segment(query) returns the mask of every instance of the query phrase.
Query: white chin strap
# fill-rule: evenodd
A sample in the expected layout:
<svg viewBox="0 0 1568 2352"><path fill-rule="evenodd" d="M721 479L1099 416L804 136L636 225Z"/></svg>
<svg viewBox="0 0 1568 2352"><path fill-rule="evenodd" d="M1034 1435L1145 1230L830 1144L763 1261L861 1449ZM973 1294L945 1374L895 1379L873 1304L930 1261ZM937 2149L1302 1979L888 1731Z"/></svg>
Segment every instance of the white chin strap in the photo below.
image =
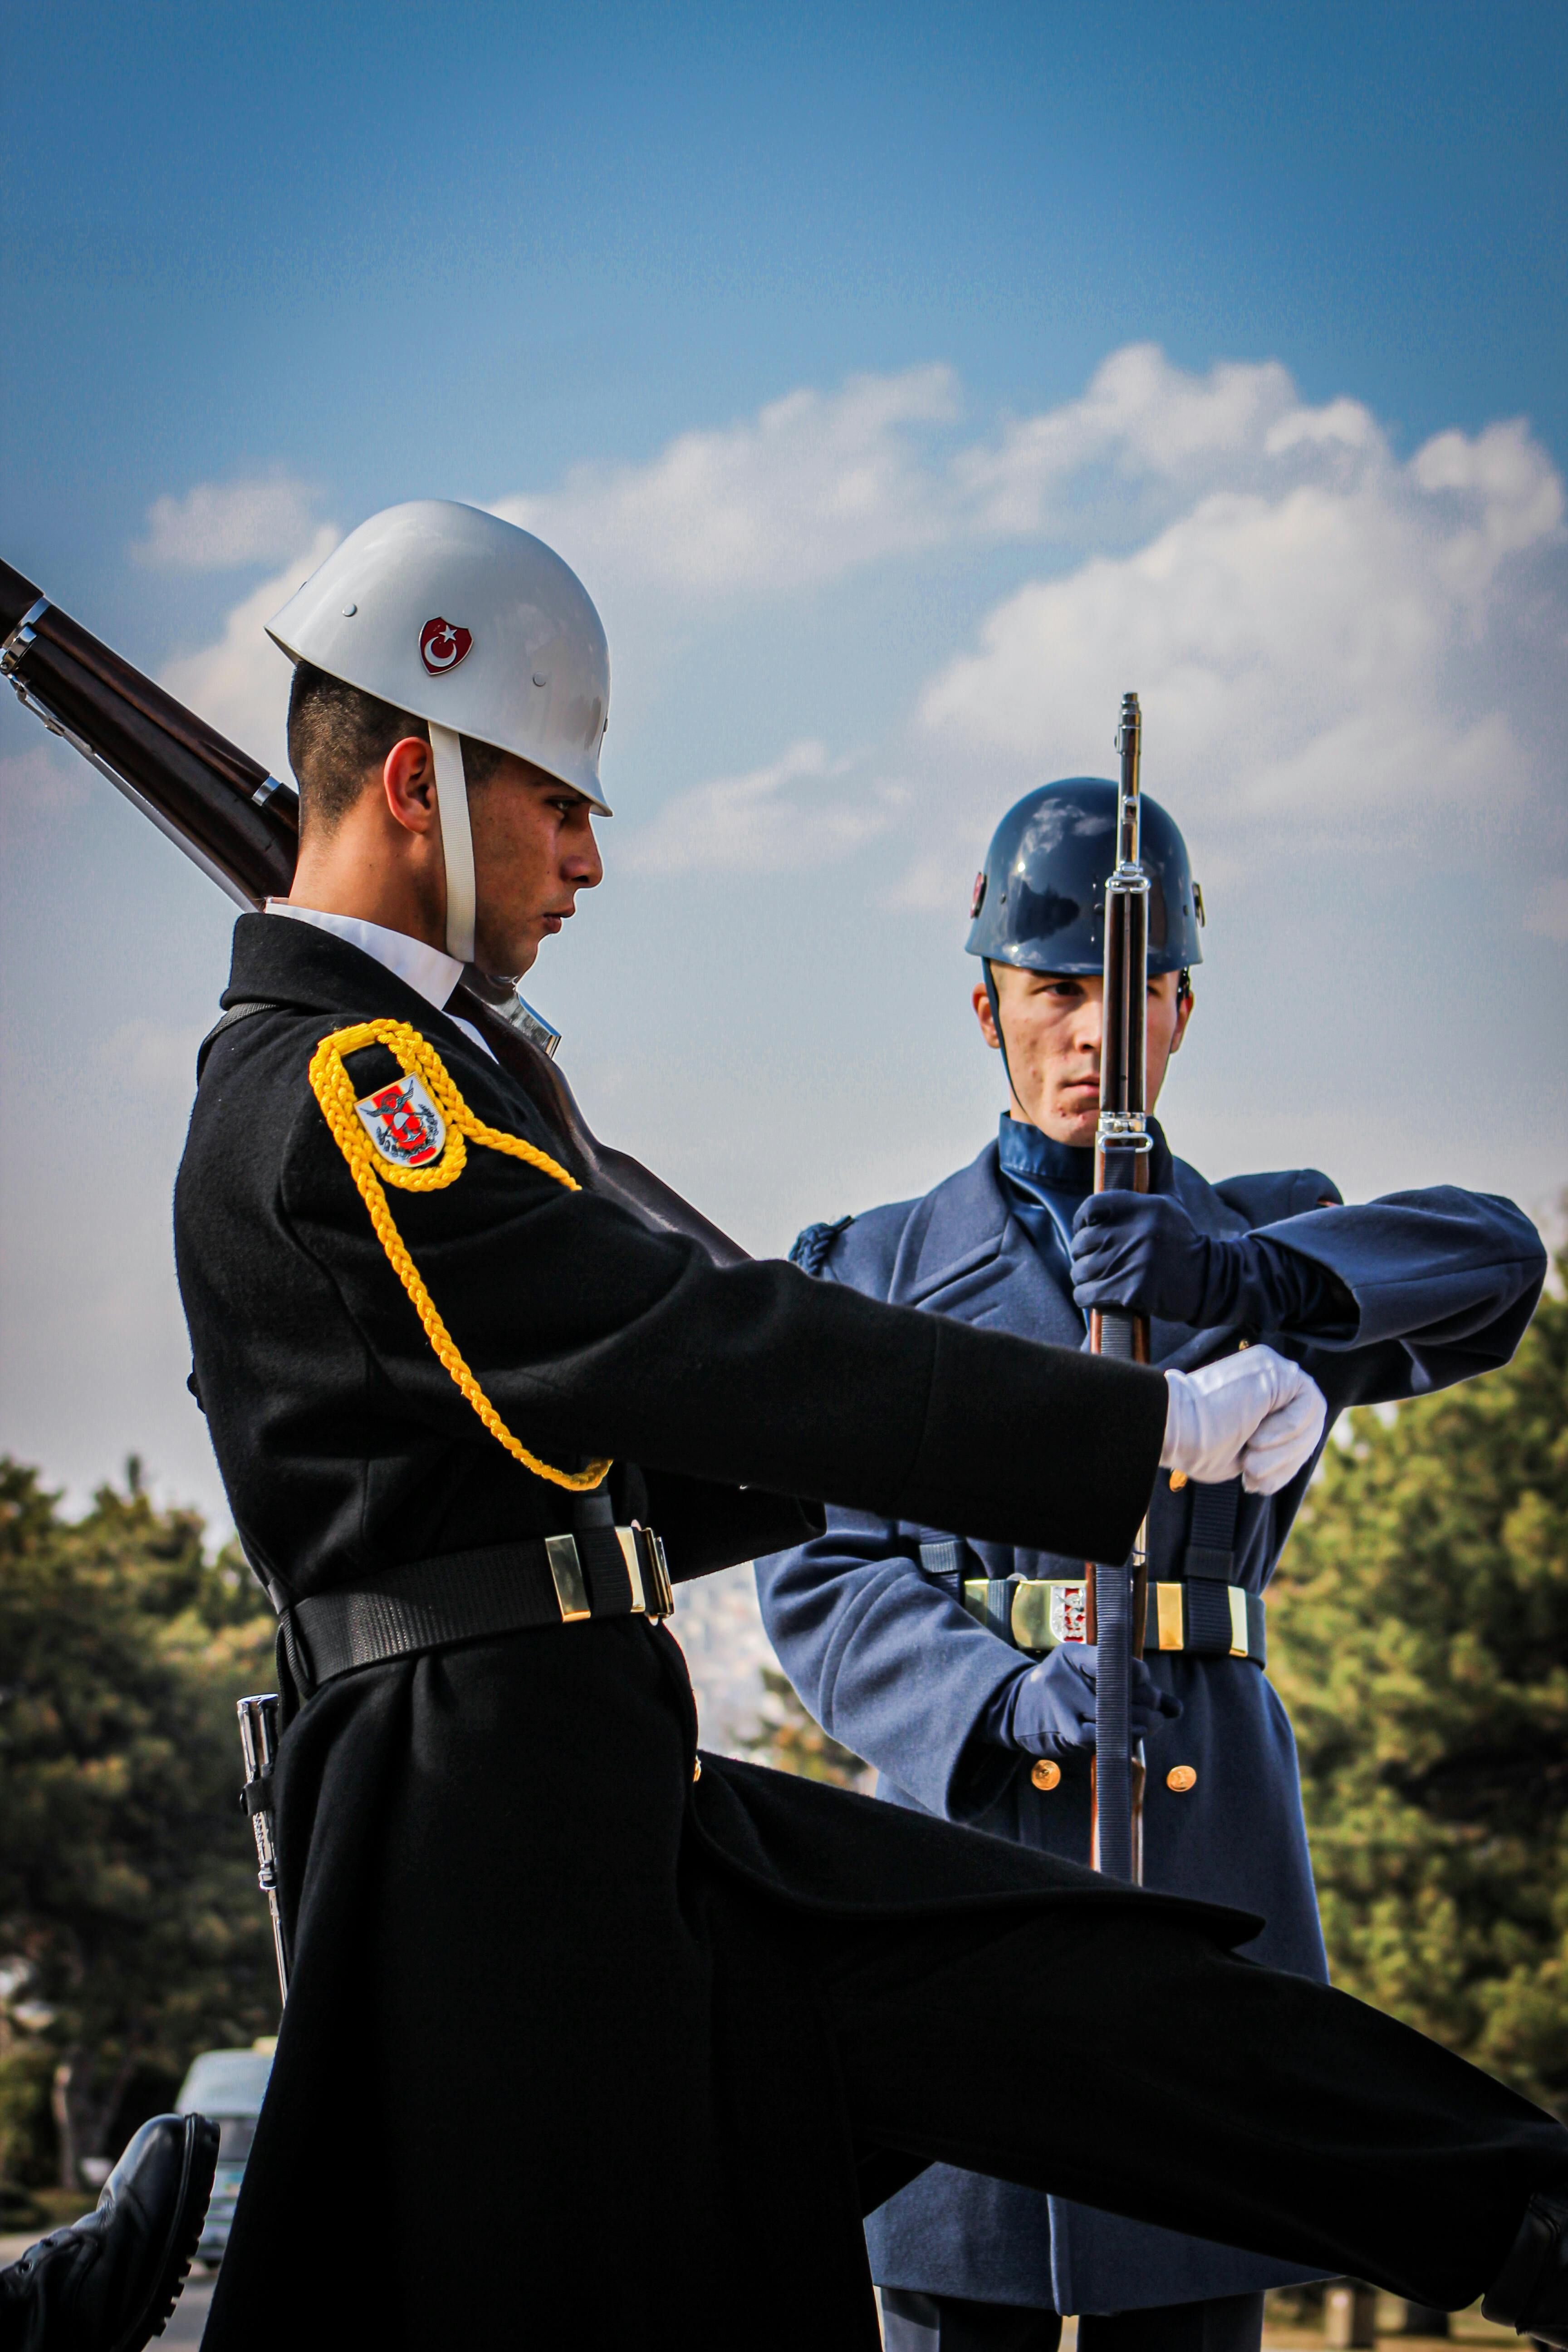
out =
<svg viewBox="0 0 1568 2352"><path fill-rule="evenodd" d="M432 720L429 724L445 866L447 913L447 952L467 966L475 959L476 880L464 761L460 734Z"/></svg>

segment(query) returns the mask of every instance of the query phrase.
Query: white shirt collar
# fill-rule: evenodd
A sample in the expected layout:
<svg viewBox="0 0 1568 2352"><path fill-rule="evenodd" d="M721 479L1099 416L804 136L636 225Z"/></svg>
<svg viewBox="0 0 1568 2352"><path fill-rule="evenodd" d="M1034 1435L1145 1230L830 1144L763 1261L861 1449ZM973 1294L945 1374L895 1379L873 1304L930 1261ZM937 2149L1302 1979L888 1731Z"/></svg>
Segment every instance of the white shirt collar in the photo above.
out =
<svg viewBox="0 0 1568 2352"><path fill-rule="evenodd" d="M457 959L408 935L363 919L314 909L271 897L265 903L265 913L302 921L337 937L372 957L440 1011L444 1009L465 969Z"/></svg>
<svg viewBox="0 0 1568 2352"><path fill-rule="evenodd" d="M275 898L266 899L264 912L305 922L353 945L383 965L438 1010L444 1011L465 967L457 959L410 936L363 919L321 911ZM475 1026L458 1015L447 1014L492 1061L496 1058L492 1048Z"/></svg>

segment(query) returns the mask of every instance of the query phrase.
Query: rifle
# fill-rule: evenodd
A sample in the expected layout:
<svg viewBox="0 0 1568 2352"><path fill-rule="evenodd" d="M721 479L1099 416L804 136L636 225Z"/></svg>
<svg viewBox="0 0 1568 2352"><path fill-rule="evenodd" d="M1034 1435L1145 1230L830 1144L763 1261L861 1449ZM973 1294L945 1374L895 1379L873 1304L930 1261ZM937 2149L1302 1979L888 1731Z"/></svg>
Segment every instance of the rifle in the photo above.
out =
<svg viewBox="0 0 1568 2352"><path fill-rule="evenodd" d="M18 572L0 561L0 672L47 729L82 755L244 910L256 911L268 897L289 894L299 848L299 794L80 626ZM721 1266L744 1263L749 1254L642 1164L595 1138L553 1057L560 1035L528 1005L510 982L468 966L459 985L460 1008L582 1164L586 1188L615 1200L653 1228L691 1238Z"/></svg>
<svg viewBox="0 0 1568 2352"><path fill-rule="evenodd" d="M1146 1127L1146 1045L1149 880L1140 865L1141 710L1135 692L1122 698L1117 745L1121 756L1116 866L1106 885L1100 1100L1096 1139L1095 1191L1149 1191L1152 1140ZM1091 1859L1095 1867L1125 1879L1141 1881L1144 1758L1131 1754L1131 1662L1142 1653L1147 1604L1147 1521L1138 1530L1130 1561L1115 1566L1089 1563L1087 1639L1098 1643L1095 1759L1092 1770ZM1093 1310L1089 1341L1092 1352L1147 1364L1151 1354L1148 1319L1129 1314Z"/></svg>

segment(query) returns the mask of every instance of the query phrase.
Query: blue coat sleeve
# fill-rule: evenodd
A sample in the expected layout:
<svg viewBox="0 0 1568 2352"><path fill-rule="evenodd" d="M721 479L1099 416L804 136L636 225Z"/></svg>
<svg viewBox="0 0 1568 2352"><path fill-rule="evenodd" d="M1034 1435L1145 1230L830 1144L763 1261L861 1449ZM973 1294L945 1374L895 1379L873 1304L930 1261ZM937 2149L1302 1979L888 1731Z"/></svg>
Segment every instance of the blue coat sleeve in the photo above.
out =
<svg viewBox="0 0 1568 2352"><path fill-rule="evenodd" d="M756 1560L755 1575L764 1626L784 1669L810 1713L827 1731L924 1809L952 1819L970 1819L988 1810L1018 1767L1001 1749L970 1752L971 1735L994 1697L1029 1663L975 1622L919 1564L921 1530L871 1515L830 1506L825 1534L794 1549ZM853 1221L807 1228L792 1254L817 1277L888 1297L900 1239L918 1203L905 1202Z"/></svg>
<svg viewBox="0 0 1568 2352"><path fill-rule="evenodd" d="M1319 1208L1256 1228L1258 1237L1299 1253L1336 1276L1356 1304L1357 1323L1342 1332L1312 1334L1307 1361L1335 1410L1349 1404L1392 1401L1436 1390L1503 1364L1511 1357L1534 1309L1546 1273L1546 1255L1534 1226L1512 1202L1503 1198L1441 1186L1389 1195L1362 1205Z"/></svg>
<svg viewBox="0 0 1568 2352"><path fill-rule="evenodd" d="M918 1564L918 1535L870 1516L830 1507L826 1533L797 1549L756 1561L757 1589L767 1633L793 1685L822 1727L932 1813L963 1821L988 1810L1018 1766L1016 1757L965 1753L977 1723L997 1693L1030 1663L970 1617Z"/></svg>

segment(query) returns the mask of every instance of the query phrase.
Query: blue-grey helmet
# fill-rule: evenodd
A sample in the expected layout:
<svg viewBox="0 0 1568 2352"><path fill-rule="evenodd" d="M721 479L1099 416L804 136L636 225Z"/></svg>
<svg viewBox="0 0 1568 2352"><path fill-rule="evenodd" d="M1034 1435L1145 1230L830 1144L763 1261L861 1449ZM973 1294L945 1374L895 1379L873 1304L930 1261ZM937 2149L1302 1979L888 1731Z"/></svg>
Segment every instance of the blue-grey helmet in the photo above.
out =
<svg viewBox="0 0 1568 2352"><path fill-rule="evenodd" d="M1104 886L1116 859L1117 784L1102 779L1078 776L1048 783L1028 793L1007 812L994 835L973 892L966 952L994 962L1061 974L1100 974L1104 966ZM1142 805L1141 864L1150 877L1149 971L1182 971L1202 961L1203 897L1192 878L1185 844L1175 824L1158 804L1144 794Z"/></svg>

